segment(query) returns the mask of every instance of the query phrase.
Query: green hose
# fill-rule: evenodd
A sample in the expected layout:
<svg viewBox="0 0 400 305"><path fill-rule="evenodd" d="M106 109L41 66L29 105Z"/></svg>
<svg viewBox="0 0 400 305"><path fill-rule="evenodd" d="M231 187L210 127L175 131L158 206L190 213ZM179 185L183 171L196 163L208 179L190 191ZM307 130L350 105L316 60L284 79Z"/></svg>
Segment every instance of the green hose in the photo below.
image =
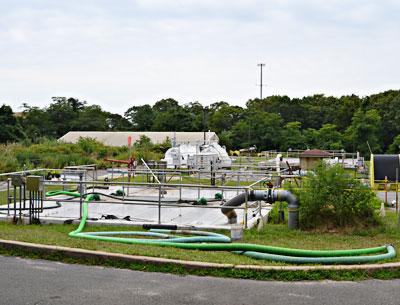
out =
<svg viewBox="0 0 400 305"><path fill-rule="evenodd" d="M46 196L48 197L60 195L65 195L73 197L80 197L80 194L76 192L69 191L57 190L52 190L54 191L50 191L46 192Z"/></svg>
<svg viewBox="0 0 400 305"><path fill-rule="evenodd" d="M302 264L306 263L313 264L350 264L369 263L396 257L396 252L393 246L388 245L370 248L343 250L313 250L295 249L255 244L237 243L231 243L230 238L224 235L216 233L201 231L173 230L153 229L148 232L129 231L99 232L83 232L88 216L88 203L94 200L99 194L95 193L86 195L82 208L82 219L77 229L69 233L69 237L74 237L111 242L116 242L128 244L141 244L180 248L183 249L217 251L231 251L235 253L242 254L253 258L287 263ZM76 197L80 197L79 193L63 191L46 192L46 196L65 195ZM151 237L154 239L142 238L136 238L116 237L124 235L146 237ZM189 235L188 237L180 235Z"/></svg>

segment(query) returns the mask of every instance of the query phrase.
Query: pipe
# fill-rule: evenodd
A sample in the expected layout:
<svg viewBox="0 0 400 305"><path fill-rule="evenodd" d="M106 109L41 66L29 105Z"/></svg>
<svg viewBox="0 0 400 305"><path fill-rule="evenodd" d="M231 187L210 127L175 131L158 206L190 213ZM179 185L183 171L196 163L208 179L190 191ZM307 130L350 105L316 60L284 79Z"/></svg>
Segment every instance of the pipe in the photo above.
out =
<svg viewBox="0 0 400 305"><path fill-rule="evenodd" d="M289 213L288 222L288 227L291 229L298 229L299 225L299 202L297 198L290 192L286 190L276 190L271 189L264 191L254 190L250 191L248 197L248 201L257 201L261 200L269 203L273 203L277 201L284 201L288 202L288 215ZM242 193L229 200L223 204L221 209L222 213L228 217L228 223L237 223L237 215L233 208L227 208L223 206L238 206L242 205L245 201L246 194Z"/></svg>
<svg viewBox="0 0 400 305"><path fill-rule="evenodd" d="M194 250L223 251L232 251L233 253L242 254L254 258L288 263L343 264L366 263L374 262L379 260L395 258L396 254L394 247L390 245L370 248L345 250L314 250L294 249L255 244L235 243L231 243L230 237L217 233L201 231L179 230L153 229L149 232L128 231L104 232L83 232L88 216L88 203L96 199L96 194L85 194L85 199L83 203L82 218L80 223L77 229L69 233L70 237L84 238L86 239L110 242L116 242L128 244L153 245L164 247L171 247ZM134 235L142 237L152 237L158 239L115 237L115 235ZM75 192L74 197L80 196L80 194ZM188 237L181 235L189 235ZM376 253L386 252L381 254Z"/></svg>
<svg viewBox="0 0 400 305"><path fill-rule="evenodd" d="M176 230L178 229L177 225L171 225L153 224L144 224L143 223L142 228L147 230L152 229L161 229Z"/></svg>

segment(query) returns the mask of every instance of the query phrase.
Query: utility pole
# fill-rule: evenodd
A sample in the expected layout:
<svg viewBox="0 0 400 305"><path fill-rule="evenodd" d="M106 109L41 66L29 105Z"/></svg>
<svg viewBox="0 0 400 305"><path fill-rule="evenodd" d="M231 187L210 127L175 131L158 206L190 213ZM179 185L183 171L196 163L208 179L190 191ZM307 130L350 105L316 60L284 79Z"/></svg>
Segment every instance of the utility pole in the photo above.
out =
<svg viewBox="0 0 400 305"><path fill-rule="evenodd" d="M262 93L263 87L263 68L265 65L265 63L260 63L256 65L260 67L260 99L264 98L263 97L263 91Z"/></svg>
<svg viewBox="0 0 400 305"><path fill-rule="evenodd" d="M203 111L203 123L202 121L203 125L203 145L206 145L206 109L204 106Z"/></svg>

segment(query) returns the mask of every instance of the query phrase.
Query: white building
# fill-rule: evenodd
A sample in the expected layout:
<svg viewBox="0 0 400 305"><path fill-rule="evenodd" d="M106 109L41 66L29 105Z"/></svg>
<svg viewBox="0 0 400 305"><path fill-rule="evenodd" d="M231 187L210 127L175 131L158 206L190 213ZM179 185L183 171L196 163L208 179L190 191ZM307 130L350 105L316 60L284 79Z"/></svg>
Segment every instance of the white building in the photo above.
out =
<svg viewBox="0 0 400 305"><path fill-rule="evenodd" d="M143 135L149 138L153 144L159 144L164 142L168 137L174 145L184 144L199 145L204 144L204 132L143 132L127 131L119 132L121 131L110 132L88 131L70 131L58 140L59 142L72 143L77 143L80 137L94 139L108 146L128 146L128 137L132 137L132 143L138 140ZM219 141L217 134L209 131L205 133L205 142L208 144Z"/></svg>

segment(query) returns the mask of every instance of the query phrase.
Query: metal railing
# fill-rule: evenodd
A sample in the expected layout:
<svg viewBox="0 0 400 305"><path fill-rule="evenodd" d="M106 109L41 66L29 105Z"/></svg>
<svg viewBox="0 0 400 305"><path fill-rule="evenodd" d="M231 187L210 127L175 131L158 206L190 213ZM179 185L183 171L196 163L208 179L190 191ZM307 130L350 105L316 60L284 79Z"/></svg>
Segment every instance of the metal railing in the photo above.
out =
<svg viewBox="0 0 400 305"><path fill-rule="evenodd" d="M92 181L84 181L83 179L79 181L53 181L43 180L44 194L51 185L51 188L68 189L73 188L79 190L81 195L80 198L72 199L67 202L79 203L80 207L79 219L81 216L82 204L85 194L85 190L90 193L95 191L96 186L100 186L104 187L111 186L129 189L137 189L139 191L151 188L158 192L158 200L147 201L143 200L143 196L137 196L133 195L127 196L124 194L120 200L115 199L98 201L98 203L111 204L124 204L142 206L157 206L157 213L158 211L157 221L160 225L162 222L162 211L164 207L194 208L207 209L220 209L220 205L209 205L205 206L199 205L194 205L180 202L184 201L182 195L182 190L188 189L193 190L198 190L198 198L201 198L201 191L206 190L213 190L221 193L222 197L221 201L225 200L225 193L232 192L245 192L247 195L250 189L249 186L218 186L191 184L172 184L159 182L158 184L144 182ZM8 213L13 208L9 205L15 201L16 197L12 195L10 184L11 183L7 182L7 197L6 202L2 202L1 205L5 205L9 208ZM244 210L243 221L244 228L248 228L248 194L242 207L231 207L240 210ZM169 201L163 200L163 190L178 190L179 198L173 197ZM48 202L62 202L63 200L51 198L44 199ZM259 208L261 214L261 205ZM197 198L193 198L194 202ZM46 219L46 216L41 217Z"/></svg>

